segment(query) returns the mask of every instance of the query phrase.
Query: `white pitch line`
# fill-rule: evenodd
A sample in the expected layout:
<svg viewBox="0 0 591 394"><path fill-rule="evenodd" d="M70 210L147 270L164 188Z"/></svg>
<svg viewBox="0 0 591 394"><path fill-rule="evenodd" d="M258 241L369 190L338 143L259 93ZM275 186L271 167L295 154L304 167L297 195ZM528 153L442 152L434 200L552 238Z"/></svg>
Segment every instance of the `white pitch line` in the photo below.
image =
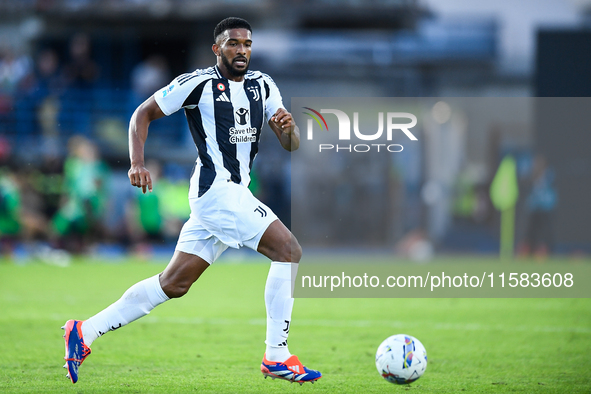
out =
<svg viewBox="0 0 591 394"><path fill-rule="evenodd" d="M477 323L458 324L448 323L430 323L426 324L397 321L353 320L347 320L297 319L294 323L298 326L323 327L369 327L420 328L426 325L438 330L490 331L516 331L562 333L572 333L591 334L591 328L587 327L533 326L519 325L521 326L505 325L485 325ZM260 326L266 326L266 319L251 319L247 320L239 319L214 319L192 318L162 318L152 316L141 320L150 323L206 324L215 325L229 325L244 324Z"/></svg>
<svg viewBox="0 0 591 394"><path fill-rule="evenodd" d="M297 326L318 327L356 327L360 328L375 327L388 327L406 329L421 329L427 327L437 330L478 331L529 332L554 333L568 333L591 334L591 327L575 326L571 327L551 326L505 325L501 324L491 325L472 323L461 324L441 322L431 322L419 323L387 320L383 321L373 320L337 320L315 319L298 319L294 322ZM152 324L169 323L188 325L211 325L232 326L241 325L266 326L266 319L262 318L256 319L181 317L168 317L146 316L137 322ZM53 314L47 319L58 321L66 320L71 317Z"/></svg>

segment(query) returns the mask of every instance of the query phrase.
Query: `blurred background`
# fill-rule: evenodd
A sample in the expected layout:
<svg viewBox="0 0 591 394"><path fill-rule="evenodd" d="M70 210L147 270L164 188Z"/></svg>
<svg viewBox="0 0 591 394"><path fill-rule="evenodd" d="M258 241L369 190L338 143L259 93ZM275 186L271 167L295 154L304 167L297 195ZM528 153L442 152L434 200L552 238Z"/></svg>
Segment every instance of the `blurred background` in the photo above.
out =
<svg viewBox="0 0 591 394"><path fill-rule="evenodd" d="M38 258L61 261L71 254L107 255L172 253L179 230L189 214L187 198L188 178L197 154L182 111L152 124L146 148L147 164L155 179L154 193L143 197L128 181L127 125L132 113L140 103L179 74L215 64L211 50L213 27L226 16L239 16L248 20L254 28L251 68L269 73L279 86L288 109L292 97L591 97L591 0L367 0L217 0L1 0L0 5L0 244L2 255L16 259ZM447 114L446 101L434 101L434 119L442 118L450 138L434 137L424 130L420 146L402 159L377 160L367 164L372 176L347 172L345 181L355 185L359 176L368 182L371 193L354 197L367 201L382 218L361 236L356 222L343 227L340 235L329 240L313 234L296 234L304 244L321 247L376 246L417 259L427 259L434 253L497 253L499 246L499 215L490 200L489 187L502 158L509 154L516 159L519 188L516 228L516 253L544 258L554 253L578 256L591 253L591 211L587 204L591 189L590 135L557 119L543 104L504 107L506 115L481 123L483 113L457 118ZM289 178L291 159L266 128L250 188L274 210L286 224L291 224L291 196L303 196L319 181L312 176L299 181L295 192ZM577 116L584 114L589 102L582 99L564 106L562 116L575 108ZM336 187L326 191L337 201L346 201L348 190ZM327 207L315 206L313 212Z"/></svg>

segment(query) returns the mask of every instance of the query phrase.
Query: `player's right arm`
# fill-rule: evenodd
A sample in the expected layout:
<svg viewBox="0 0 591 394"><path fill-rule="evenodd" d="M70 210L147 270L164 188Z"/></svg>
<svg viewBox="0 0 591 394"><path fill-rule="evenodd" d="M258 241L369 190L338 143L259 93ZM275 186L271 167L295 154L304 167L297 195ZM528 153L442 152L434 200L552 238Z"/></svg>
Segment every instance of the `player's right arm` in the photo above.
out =
<svg viewBox="0 0 591 394"><path fill-rule="evenodd" d="M132 116L129 128L129 143L131 166L128 175L133 186L142 188L143 194L147 190L152 191L152 183L149 172L144 165L144 146L148 133L148 126L153 120L170 115L182 108L194 108L198 103L191 100L190 95L197 85L213 78L214 68L203 70L197 70L191 73L181 75L174 79L169 85L158 91L138 107ZM198 97L193 98L198 101Z"/></svg>
<svg viewBox="0 0 591 394"><path fill-rule="evenodd" d="M152 95L136 109L131 118L129 128L129 149L131 165L128 175L130 180L131 185L142 189L144 194L147 190L152 191L152 182L149 171L145 168L144 161L144 146L147 138L149 125L152 121L165 116L165 115Z"/></svg>

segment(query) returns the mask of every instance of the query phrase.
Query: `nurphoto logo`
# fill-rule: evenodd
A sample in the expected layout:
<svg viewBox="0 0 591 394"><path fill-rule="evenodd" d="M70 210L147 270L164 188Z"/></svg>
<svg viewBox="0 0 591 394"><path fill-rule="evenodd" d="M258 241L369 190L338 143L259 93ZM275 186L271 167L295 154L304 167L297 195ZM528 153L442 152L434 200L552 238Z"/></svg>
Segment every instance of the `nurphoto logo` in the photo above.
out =
<svg viewBox="0 0 591 394"><path fill-rule="evenodd" d="M383 111L377 114L378 120L378 130L372 134L365 134L360 131L359 124L359 112L353 112L353 133L356 139L363 141L375 141L381 138L384 132L384 118L386 119L386 137L387 141L391 141L395 132L401 132L412 141L417 141L415 135L409 130L417 125L417 118L414 114L405 112L387 112L385 116ZM313 140L314 136L314 121L321 131L329 131L328 125L325 117L321 114L331 114L336 116L338 123L338 141L351 141L352 138L350 117L343 111L336 109L320 109L320 112L309 107L302 107L310 112L303 112L311 117L307 122L307 140ZM394 153L403 151L403 146L399 144L371 143L350 144L334 144L320 143L318 152L329 151L337 152L341 151L362 153L372 151L386 151Z"/></svg>

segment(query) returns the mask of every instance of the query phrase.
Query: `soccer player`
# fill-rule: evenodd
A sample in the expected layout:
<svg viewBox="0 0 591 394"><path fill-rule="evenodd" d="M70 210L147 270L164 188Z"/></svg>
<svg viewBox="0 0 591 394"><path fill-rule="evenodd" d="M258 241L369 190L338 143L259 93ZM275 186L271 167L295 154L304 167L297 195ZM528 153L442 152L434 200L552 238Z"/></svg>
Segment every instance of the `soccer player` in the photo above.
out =
<svg viewBox="0 0 591 394"><path fill-rule="evenodd" d="M262 72L248 70L252 43L252 28L246 20L231 17L223 20L214 28L214 42L212 49L217 59L215 66L179 76L139 106L132 116L129 128L129 143L131 167L128 173L131 185L141 188L144 193L153 191L150 172L144 167L144 147L150 122L184 108L190 130L199 154L190 181L189 197L191 214L181 231L173 258L162 273L133 285L113 304L85 321L70 320L64 325L67 375L73 383L77 383L79 366L91 352L90 347L95 339L146 315L159 304L184 295L205 270L229 247L248 246L272 260L265 287L265 299L267 314L266 349L261 366L264 375L300 383L313 382L321 377L320 372L306 368L288 349L287 342L294 300L291 296L292 267L301 259L301 247L293 235L267 206L255 198L247 188L250 180L249 173L257 153L261 130L265 119L285 150L292 151L299 147L299 131L290 113L284 108L279 90L271 78Z"/></svg>

